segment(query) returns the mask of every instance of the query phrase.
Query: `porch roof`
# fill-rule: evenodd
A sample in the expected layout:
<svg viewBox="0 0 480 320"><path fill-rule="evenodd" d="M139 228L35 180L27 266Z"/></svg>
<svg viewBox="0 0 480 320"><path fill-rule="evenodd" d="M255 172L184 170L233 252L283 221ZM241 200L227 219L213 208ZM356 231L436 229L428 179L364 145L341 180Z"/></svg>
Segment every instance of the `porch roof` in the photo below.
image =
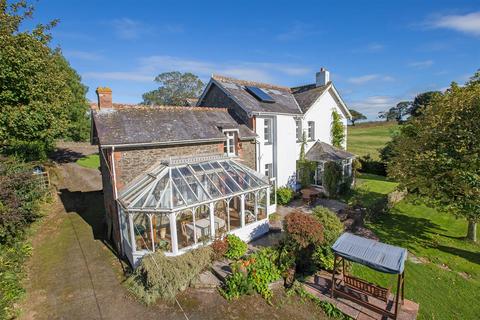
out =
<svg viewBox="0 0 480 320"><path fill-rule="evenodd" d="M349 159L355 157L355 155L339 148L333 146L324 142L317 140L313 146L309 149L305 156L306 159L310 161L315 161L319 162L324 161L336 161Z"/></svg>
<svg viewBox="0 0 480 320"><path fill-rule="evenodd" d="M400 274L404 271L404 266L407 256L407 249L390 245L377 241L365 238L349 233L343 233L336 241L333 245L332 249L336 255L343 257L348 260L362 264L380 272L392 274Z"/></svg>
<svg viewBox="0 0 480 320"><path fill-rule="evenodd" d="M221 157L207 159L191 160L163 162L144 174L121 193L118 200L125 209L132 211L168 212L209 202L269 187L268 178L241 164L229 158Z"/></svg>

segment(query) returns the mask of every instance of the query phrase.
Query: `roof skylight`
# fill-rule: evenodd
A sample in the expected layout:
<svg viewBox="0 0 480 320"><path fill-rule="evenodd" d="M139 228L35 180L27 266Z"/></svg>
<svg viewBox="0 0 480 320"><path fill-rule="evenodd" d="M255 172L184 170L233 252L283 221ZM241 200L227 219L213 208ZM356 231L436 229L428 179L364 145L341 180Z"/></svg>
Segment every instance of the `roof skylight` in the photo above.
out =
<svg viewBox="0 0 480 320"><path fill-rule="evenodd" d="M274 103L275 101L273 98L262 89L254 86L245 86L245 89L252 95L257 99L260 101L270 103Z"/></svg>

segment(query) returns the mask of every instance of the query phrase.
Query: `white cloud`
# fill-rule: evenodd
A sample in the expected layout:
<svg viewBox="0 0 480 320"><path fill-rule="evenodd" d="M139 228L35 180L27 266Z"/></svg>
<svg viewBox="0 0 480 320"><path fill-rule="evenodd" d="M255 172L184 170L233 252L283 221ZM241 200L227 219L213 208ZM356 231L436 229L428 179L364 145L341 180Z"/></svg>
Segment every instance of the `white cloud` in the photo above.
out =
<svg viewBox="0 0 480 320"><path fill-rule="evenodd" d="M69 58L74 58L82 60L95 61L101 60L104 57L96 52L86 51L70 50L66 50L62 53Z"/></svg>
<svg viewBox="0 0 480 320"><path fill-rule="evenodd" d="M314 77L314 71L310 68L304 66L289 64L281 64L265 62L232 61L220 63L162 55L158 55L141 58L137 67L130 71L96 72L86 72L83 77L106 80L118 80L142 82L149 82L153 81L154 77L160 73L175 70L182 72L191 72L206 80L214 73L245 79L264 82L271 82L275 83L286 76L299 76L308 74L312 74L312 82Z"/></svg>
<svg viewBox="0 0 480 320"><path fill-rule="evenodd" d="M408 66L413 68L422 69L430 67L434 64L434 61L432 60L426 60L422 61L416 61L408 63Z"/></svg>
<svg viewBox="0 0 480 320"><path fill-rule="evenodd" d="M385 47L385 45L380 43L374 42L368 44L367 45L353 50L353 52L364 53L364 52L369 53L375 53L379 52L384 51Z"/></svg>
<svg viewBox="0 0 480 320"><path fill-rule="evenodd" d="M401 99L389 96L370 96L363 99L352 101L348 103L349 107L358 111L366 115L368 119L372 120L377 118L379 112L383 111L388 109L400 101Z"/></svg>
<svg viewBox="0 0 480 320"><path fill-rule="evenodd" d="M280 41L289 41L296 40L308 36L317 34L321 33L316 29L312 26L312 25L297 21L296 21L291 24L291 25L289 29L276 35L275 38Z"/></svg>
<svg viewBox="0 0 480 320"><path fill-rule="evenodd" d="M438 16L432 19L426 23L429 27L438 29L439 28L445 29L449 29L457 31L476 36L480 36L480 11L479 11L461 15L448 15Z"/></svg>
<svg viewBox="0 0 480 320"><path fill-rule="evenodd" d="M388 81L394 81L394 78L390 76L385 76L378 74L368 74L363 76L353 77L349 78L347 81L353 84L360 85L365 84L369 82L377 80Z"/></svg>
<svg viewBox="0 0 480 320"><path fill-rule="evenodd" d="M137 21L127 18L121 18L119 19L115 19L110 23L114 29L117 36L123 39L133 39L138 38L143 31L144 30L141 23Z"/></svg>
<svg viewBox="0 0 480 320"><path fill-rule="evenodd" d="M167 33L180 33L184 31L183 25L173 24L167 24L154 28L140 21L123 17L125 18L121 18L115 19L109 22L110 26L113 27L115 33L118 37L122 39L129 40L136 39L143 35L148 34L155 32L156 34Z"/></svg>

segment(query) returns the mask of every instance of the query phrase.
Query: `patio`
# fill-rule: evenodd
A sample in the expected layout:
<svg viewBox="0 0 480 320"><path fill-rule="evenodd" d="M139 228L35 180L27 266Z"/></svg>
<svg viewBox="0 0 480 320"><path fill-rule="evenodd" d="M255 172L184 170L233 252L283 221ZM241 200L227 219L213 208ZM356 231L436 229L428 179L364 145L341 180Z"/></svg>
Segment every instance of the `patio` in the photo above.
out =
<svg viewBox="0 0 480 320"><path fill-rule="evenodd" d="M190 158L165 161L146 173L125 189L119 197L118 201L120 209L123 249L133 266L146 253L162 250L167 255L177 255L191 249L210 242L217 237L233 232L247 242L268 231L268 214L274 212L275 208L275 194L274 182L251 169L229 158L219 156L198 159Z"/></svg>

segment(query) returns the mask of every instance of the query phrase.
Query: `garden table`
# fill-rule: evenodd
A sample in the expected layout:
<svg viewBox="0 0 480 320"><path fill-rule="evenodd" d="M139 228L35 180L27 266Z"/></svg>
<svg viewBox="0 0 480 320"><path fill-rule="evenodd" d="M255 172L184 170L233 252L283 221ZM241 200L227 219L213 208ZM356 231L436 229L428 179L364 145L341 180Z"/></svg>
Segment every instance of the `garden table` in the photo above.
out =
<svg viewBox="0 0 480 320"><path fill-rule="evenodd" d="M195 221L197 242L200 237L205 236L209 236L210 234L210 219L208 218L203 218ZM215 228L217 230L221 228L225 227L225 220L215 216L214 218ZM193 233L194 227L193 222L191 222L186 225L189 231L193 238Z"/></svg>

